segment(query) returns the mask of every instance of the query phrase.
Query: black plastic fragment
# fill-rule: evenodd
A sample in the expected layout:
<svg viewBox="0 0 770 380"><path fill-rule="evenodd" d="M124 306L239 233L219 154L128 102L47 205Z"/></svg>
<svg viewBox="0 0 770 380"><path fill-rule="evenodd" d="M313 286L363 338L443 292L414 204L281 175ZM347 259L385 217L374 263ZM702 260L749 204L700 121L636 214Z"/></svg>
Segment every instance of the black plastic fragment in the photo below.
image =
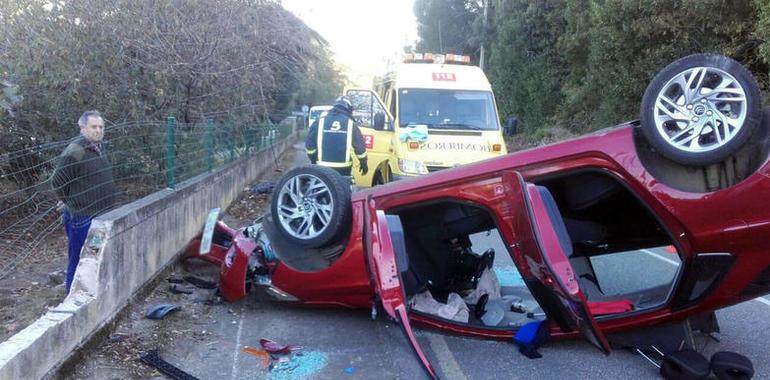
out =
<svg viewBox="0 0 770 380"><path fill-rule="evenodd" d="M250 192L260 194L267 194L272 193L276 184L273 182L263 182L253 186L249 189Z"/></svg>
<svg viewBox="0 0 770 380"><path fill-rule="evenodd" d="M178 284L172 284L169 288L169 292L176 294L192 294L193 292L192 290L179 286L176 285Z"/></svg>
<svg viewBox="0 0 770 380"><path fill-rule="evenodd" d="M175 380L198 380L198 378L182 370L161 358L157 350L151 350L149 351L140 353L140 360L144 363L149 365L157 369L162 373Z"/></svg>
<svg viewBox="0 0 770 380"><path fill-rule="evenodd" d="M218 285L214 282L206 280L193 276L186 276L185 275L184 280L197 287L203 289L215 289Z"/></svg>

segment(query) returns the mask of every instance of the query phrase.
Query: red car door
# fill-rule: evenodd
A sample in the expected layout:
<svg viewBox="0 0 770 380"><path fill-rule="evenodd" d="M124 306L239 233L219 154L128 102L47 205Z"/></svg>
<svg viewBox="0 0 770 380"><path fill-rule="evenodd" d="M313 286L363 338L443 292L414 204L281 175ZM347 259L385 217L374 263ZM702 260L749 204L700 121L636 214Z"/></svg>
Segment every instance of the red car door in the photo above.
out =
<svg viewBox="0 0 770 380"><path fill-rule="evenodd" d="M546 188L525 182L518 172L511 171L503 173L503 185L510 204L511 227L515 236L515 241L509 242L513 259L532 294L538 301L546 315L558 325L563 331L568 332L579 330L586 339L606 354L610 352L609 344L587 308L587 300L582 292L565 251L566 245L571 244L556 204Z"/></svg>
<svg viewBox="0 0 770 380"><path fill-rule="evenodd" d="M373 200L369 200L366 212L365 241L369 266L375 286L375 290L385 313L400 324L401 329L428 375L433 378L437 378L437 374L419 345L410 326L407 310L406 299L401 280L401 272L408 263L404 250L394 247L394 238L391 234L388 217L400 227L397 216L388 216L381 210L377 210Z"/></svg>

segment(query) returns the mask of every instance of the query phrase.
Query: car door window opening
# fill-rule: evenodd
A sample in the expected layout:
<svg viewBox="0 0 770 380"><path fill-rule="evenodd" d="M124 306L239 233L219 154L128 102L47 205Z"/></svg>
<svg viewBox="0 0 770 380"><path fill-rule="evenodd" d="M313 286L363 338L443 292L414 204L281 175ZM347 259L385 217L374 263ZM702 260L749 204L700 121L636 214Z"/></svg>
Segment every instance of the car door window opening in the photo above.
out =
<svg viewBox="0 0 770 380"><path fill-rule="evenodd" d="M525 285L511 259L490 212L482 207L450 200L428 203L395 211L404 226L404 238L409 269L402 272L402 281L407 298L413 300L423 299L427 291L438 304L452 303L458 295L465 300L470 314L466 324L453 319L453 322L479 327L501 329L514 329L534 320L541 320L546 317ZM478 296L474 296L474 290L482 288L489 293L487 299L481 303ZM413 308L410 312L428 316L428 311L418 311ZM433 313L437 319L447 319ZM494 278L488 281L485 276Z"/></svg>
<svg viewBox="0 0 770 380"><path fill-rule="evenodd" d="M569 173L537 181L538 185L548 188L562 217L572 244L569 260L577 276L581 288L589 301L597 302L614 301L631 301L635 311L655 309L664 305L668 302L682 266L675 243L670 234L655 216L630 190L609 174L599 171L586 170ZM649 265L626 266L625 262L643 262Z"/></svg>
<svg viewBox="0 0 770 380"><path fill-rule="evenodd" d="M567 255L581 289L589 302L589 308L596 317L605 318L662 307L669 300L681 266L673 240L658 221L629 190L609 175L592 171L582 171L537 182L539 187L553 194L553 205L564 226L563 237L568 240ZM404 227L406 252L408 257L408 271L402 274L406 296L410 298L428 291L437 302L446 304L452 292L466 298L477 286L483 270L484 252L494 249L493 271L499 283L500 295L506 298L505 314L498 324L491 326L479 317L484 313L474 313L478 305L469 302L470 317L467 324L475 327L513 329L529 321L544 318L543 311L525 284L517 268L511 261L506 246L513 242L504 242L492 214L486 207L452 199L441 199L395 209L390 212L398 216ZM641 261L650 265L632 267L623 264ZM427 313L412 310L416 315ZM511 311L517 308L525 313ZM443 319L435 314L432 318ZM463 324L455 320L449 322Z"/></svg>

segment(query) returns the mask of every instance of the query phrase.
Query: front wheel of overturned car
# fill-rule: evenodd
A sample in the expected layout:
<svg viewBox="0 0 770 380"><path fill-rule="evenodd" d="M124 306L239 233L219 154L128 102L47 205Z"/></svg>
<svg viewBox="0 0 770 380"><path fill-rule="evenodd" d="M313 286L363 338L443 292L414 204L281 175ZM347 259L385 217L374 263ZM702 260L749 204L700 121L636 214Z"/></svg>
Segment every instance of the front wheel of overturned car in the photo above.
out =
<svg viewBox="0 0 770 380"><path fill-rule="evenodd" d="M750 138L759 127L761 116L761 101L757 82L747 69L733 59L718 54L695 54L680 59L670 64L658 73L646 89L641 106L641 129L647 140L654 149L667 158L680 164L692 166L704 166L722 161L737 152Z"/></svg>
<svg viewBox="0 0 770 380"><path fill-rule="evenodd" d="M274 190L271 205L271 212L278 231L289 241L299 246L316 248L324 246L335 241L347 230L351 220L351 194L349 180L331 169L319 166L308 165L295 168L286 173L278 183Z"/></svg>

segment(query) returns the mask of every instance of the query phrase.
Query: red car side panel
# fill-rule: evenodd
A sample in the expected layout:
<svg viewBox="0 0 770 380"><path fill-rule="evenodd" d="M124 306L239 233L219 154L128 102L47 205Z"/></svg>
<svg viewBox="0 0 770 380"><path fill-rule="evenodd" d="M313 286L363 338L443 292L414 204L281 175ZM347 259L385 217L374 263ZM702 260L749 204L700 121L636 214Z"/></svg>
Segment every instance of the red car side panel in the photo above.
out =
<svg viewBox="0 0 770 380"><path fill-rule="evenodd" d="M246 295L246 279L249 257L256 247L256 242L252 239L246 237L240 232L233 237L233 243L228 251L227 255L223 258L220 268L220 291L224 299L230 302L234 302L242 298Z"/></svg>
<svg viewBox="0 0 770 380"><path fill-rule="evenodd" d="M302 303L318 305L339 306L354 308L371 308L374 293L371 284L366 265L362 241L363 237L363 203L354 201L353 206L352 230L347 246L341 257L328 268L318 272L299 272L281 262L273 274L272 281L273 285L286 292L298 298Z"/></svg>

